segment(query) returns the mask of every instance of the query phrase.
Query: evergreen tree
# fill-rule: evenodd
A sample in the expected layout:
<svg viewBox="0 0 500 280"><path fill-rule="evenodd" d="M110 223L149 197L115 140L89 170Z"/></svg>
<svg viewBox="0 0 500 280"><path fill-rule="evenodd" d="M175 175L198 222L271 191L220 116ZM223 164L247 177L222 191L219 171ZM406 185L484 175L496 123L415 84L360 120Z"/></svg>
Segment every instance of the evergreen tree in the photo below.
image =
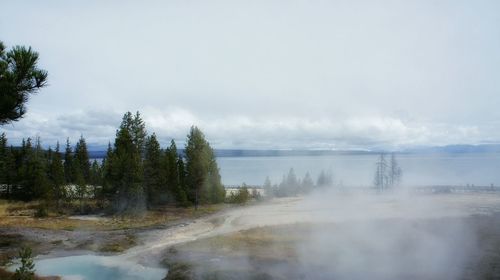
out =
<svg viewBox="0 0 500 280"><path fill-rule="evenodd" d="M17 268L13 277L14 280L34 280L35 278L35 271L34 267L35 267L32 255L32 250L28 247L23 247L19 252L19 258L21 262L21 264L19 268Z"/></svg>
<svg viewBox="0 0 500 280"><path fill-rule="evenodd" d="M140 155L142 156L144 155L145 143L147 135L147 130L146 132L145 124L141 117L139 112L137 111L133 118L131 126L131 135L134 143Z"/></svg>
<svg viewBox="0 0 500 280"><path fill-rule="evenodd" d="M37 66L39 57L38 53L32 50L31 47L27 48L22 46L13 47L10 51L6 51L4 44L0 41L0 125L16 121L23 117L26 111L25 105L29 99L30 95L35 93L41 88L46 86L47 72Z"/></svg>
<svg viewBox="0 0 500 280"><path fill-rule="evenodd" d="M388 184L391 188L399 185L401 180L402 175L402 171L397 161L396 157L394 153L392 153L388 172L389 170L388 180L389 180Z"/></svg>
<svg viewBox="0 0 500 280"><path fill-rule="evenodd" d="M108 142L108 147L107 151L106 156L103 161L102 174L103 180L102 197L103 199L112 200L114 197L117 191L115 185L117 184L113 184L113 156L114 152L110 142L109 144Z"/></svg>
<svg viewBox="0 0 500 280"><path fill-rule="evenodd" d="M67 183L69 184L74 182L74 174L73 157L73 153L72 148L69 141L69 138L67 138L66 142L64 158L64 162L63 167L64 165L64 171L66 182Z"/></svg>
<svg viewBox="0 0 500 280"><path fill-rule="evenodd" d="M155 134L153 133L151 136L147 137L145 144L144 174L144 187L146 191L148 204L152 205L157 204L162 200L163 193L162 192L162 188L165 184L165 178L163 170L161 164L161 157L162 155L159 142L158 142Z"/></svg>
<svg viewBox="0 0 500 280"><path fill-rule="evenodd" d="M143 210L145 206L144 195L144 191L142 183L142 164L140 154L127 127L127 123L122 123L121 129L117 131L117 135L115 141L113 154L111 158L112 162L111 176L110 180L111 188L116 190L116 194L114 200L115 209L120 212L133 212Z"/></svg>
<svg viewBox="0 0 500 280"><path fill-rule="evenodd" d="M15 178L15 173L17 169L15 163L15 159L12 151L12 147L7 147L7 138L5 132L0 135L0 185L5 185L5 191L4 196L9 199L11 198L11 187L14 182Z"/></svg>
<svg viewBox="0 0 500 280"><path fill-rule="evenodd" d="M94 159L91 166L89 182L92 187L93 185L93 197L95 198L99 198L98 188L102 186L103 182L102 177L102 169L98 162Z"/></svg>
<svg viewBox="0 0 500 280"><path fill-rule="evenodd" d="M186 181L186 171L184 162L183 158L179 155L177 157L177 168L179 176L179 186L180 190L179 195L180 193L180 198L176 201L182 206L187 206L189 205L188 194L189 193L188 188Z"/></svg>
<svg viewBox="0 0 500 280"><path fill-rule="evenodd" d="M73 160L74 166L73 165L74 170L74 174L80 173L83 178L83 183L88 183L90 180L90 164L88 152L86 143L85 139L81 136L75 147L74 156L74 162Z"/></svg>
<svg viewBox="0 0 500 280"><path fill-rule="evenodd" d="M8 150L7 143L7 138L5 133L1 133L3 134L0 134L0 185L5 184L6 184L7 178L7 155L9 148Z"/></svg>
<svg viewBox="0 0 500 280"><path fill-rule="evenodd" d="M59 209L60 207L60 201L66 197L65 185L66 179L65 181L64 169L61 155L59 142L57 142L55 151L52 154L49 170L49 176L52 186L52 191L56 204L56 208Z"/></svg>
<svg viewBox="0 0 500 280"><path fill-rule="evenodd" d="M271 181L269 177L270 176L266 176L266 178L263 187L265 194L266 197L270 198L274 196L274 194Z"/></svg>
<svg viewBox="0 0 500 280"><path fill-rule="evenodd" d="M319 175L318 177L316 186L319 187L331 187L333 184L333 177L331 173L330 172L326 172L323 170L322 170Z"/></svg>
<svg viewBox="0 0 500 280"><path fill-rule="evenodd" d="M20 199L27 201L34 199L41 198L42 194L47 193L48 187L46 168L40 143L38 138L34 149L30 138L26 141L23 140L23 144L20 158L21 164L19 169L18 178L19 186L18 195Z"/></svg>
<svg viewBox="0 0 500 280"><path fill-rule="evenodd" d="M141 117L139 111L133 116L131 112L128 112L123 115L121 126L120 124L120 130L127 130L137 150L141 156L143 155L145 142L147 134L145 127L145 124Z"/></svg>
<svg viewBox="0 0 500 280"><path fill-rule="evenodd" d="M376 164L376 170L374 180L374 184L376 189L380 192L385 190L388 188L389 178L387 172L388 166L386 158L384 153L381 153L378 160Z"/></svg>
<svg viewBox="0 0 500 280"><path fill-rule="evenodd" d="M308 171L302 181L301 186L301 191L307 193L311 191L314 187L314 183L309 173Z"/></svg>
<svg viewBox="0 0 500 280"><path fill-rule="evenodd" d="M185 151L186 155L186 183L190 191L190 199L195 205L196 210L200 203L215 203L223 201L225 195L225 191L220 181L220 177L217 165L213 151L210 147L203 134L197 127L193 126L187 138L187 143Z"/></svg>
<svg viewBox="0 0 500 280"><path fill-rule="evenodd" d="M15 155L13 147L12 146L6 150L6 152L4 160L4 167L5 169L3 175L3 182L6 186L6 197L10 200L12 196L13 191L12 189L16 181L17 172L18 168L16 165Z"/></svg>
<svg viewBox="0 0 500 280"><path fill-rule="evenodd" d="M287 192L286 190L287 195L292 195L296 196L298 194L299 182L293 168L291 168L286 178L286 184Z"/></svg>
<svg viewBox="0 0 500 280"><path fill-rule="evenodd" d="M82 171L78 166L79 165L78 160L75 161L78 165L75 165L74 175L75 177L75 183L74 181L75 187L76 195L79 201L80 207L80 213L83 213L83 203L88 193L88 190L87 185L85 181L83 172Z"/></svg>
<svg viewBox="0 0 500 280"><path fill-rule="evenodd" d="M46 155L43 150L41 144L40 138L37 136L36 141L35 151L32 164L33 180L34 198L43 198L47 200L50 199L50 185L47 174L48 172L48 161Z"/></svg>
<svg viewBox="0 0 500 280"><path fill-rule="evenodd" d="M167 170L166 175L166 183L168 191L173 195L176 201L180 205L186 205L187 201L187 196L185 188L180 179L183 177L183 163L179 156L177 152L177 148L174 140L172 138L169 148L166 149L165 154L165 158Z"/></svg>
<svg viewBox="0 0 500 280"><path fill-rule="evenodd" d="M222 185L221 178L213 149L209 145L207 141L207 150L209 162L208 171L208 186L210 198L209 197L211 203L220 203L224 202L226 194L224 186Z"/></svg>

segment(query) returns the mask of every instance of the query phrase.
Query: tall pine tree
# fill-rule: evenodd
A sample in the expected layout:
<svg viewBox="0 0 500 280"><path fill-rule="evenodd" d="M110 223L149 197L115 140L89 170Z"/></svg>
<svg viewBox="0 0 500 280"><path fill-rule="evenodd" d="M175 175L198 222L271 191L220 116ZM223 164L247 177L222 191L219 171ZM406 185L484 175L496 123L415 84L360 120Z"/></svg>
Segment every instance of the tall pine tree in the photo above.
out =
<svg viewBox="0 0 500 280"><path fill-rule="evenodd" d="M87 146L85 140L83 136L81 136L75 147L74 156L74 164L73 168L75 168L75 174L80 173L85 184L89 183L90 179L90 164Z"/></svg>
<svg viewBox="0 0 500 280"><path fill-rule="evenodd" d="M66 182L67 183L73 183L74 181L74 175L73 156L73 152L72 148L70 144L69 138L67 138L66 142L64 158L64 162L63 167L64 165L64 171Z"/></svg>
<svg viewBox="0 0 500 280"><path fill-rule="evenodd" d="M187 204L187 196L185 186L183 183L183 177L182 179L184 168L183 163L178 154L176 145L174 140L172 138L169 148L166 149L165 154L165 163L167 169L166 176L166 183L168 191L172 194L178 204L183 206Z"/></svg>
<svg viewBox="0 0 500 280"><path fill-rule="evenodd" d="M111 188L116 190L114 201L114 206L116 211L130 213L144 210L146 205L142 179L142 165L140 152L139 152L130 132L127 128L126 115L124 121L117 133L114 146L113 154L111 158L112 162L111 179L110 177Z"/></svg>
<svg viewBox="0 0 500 280"><path fill-rule="evenodd" d="M159 203L163 200L165 192L162 192L162 186L164 186L165 182L164 170L161 167L161 154L160 145L154 132L151 136L147 137L145 144L144 174L144 187L147 193L147 197L148 205L154 205Z"/></svg>
<svg viewBox="0 0 500 280"><path fill-rule="evenodd" d="M49 168L49 177L52 187L52 192L55 203L58 210L60 209L60 201L66 198L65 182L66 183L63 164L61 155L59 142L57 142L56 148L52 155Z"/></svg>
<svg viewBox="0 0 500 280"><path fill-rule="evenodd" d="M219 172L213 151L206 140L204 135L199 128L192 126L187 138L186 151L186 183L190 192L190 199L195 205L196 210L200 203L215 203L223 201L225 197L225 191L220 180Z"/></svg>

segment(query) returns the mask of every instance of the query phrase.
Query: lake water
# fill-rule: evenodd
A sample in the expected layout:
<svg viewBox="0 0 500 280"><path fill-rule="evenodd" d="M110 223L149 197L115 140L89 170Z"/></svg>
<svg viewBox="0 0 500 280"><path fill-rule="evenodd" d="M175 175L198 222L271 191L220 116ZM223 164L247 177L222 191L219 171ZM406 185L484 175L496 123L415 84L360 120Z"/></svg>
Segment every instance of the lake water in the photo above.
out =
<svg viewBox="0 0 500 280"><path fill-rule="evenodd" d="M290 168L294 168L295 172L299 177L303 177L308 171L315 181L321 170L333 172L335 182L348 186L371 186L373 182L376 162L379 155L356 155L350 154L348 155L307 156L259 157L221 157L217 158L223 183L227 185L235 185L243 183L258 185L262 185L267 175L269 176L273 184L281 182L283 174L287 173ZM477 153L465 153L463 154L398 154L396 158L403 171L403 184L412 186L419 185L465 185L470 184L488 186L492 184L500 186L500 153Z"/></svg>

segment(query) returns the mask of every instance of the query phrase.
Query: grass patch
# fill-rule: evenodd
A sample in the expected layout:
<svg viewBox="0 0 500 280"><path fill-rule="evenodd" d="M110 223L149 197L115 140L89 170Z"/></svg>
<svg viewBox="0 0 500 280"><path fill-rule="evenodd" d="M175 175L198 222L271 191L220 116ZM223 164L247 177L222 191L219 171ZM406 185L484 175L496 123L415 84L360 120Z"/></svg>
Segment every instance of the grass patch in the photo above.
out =
<svg viewBox="0 0 500 280"><path fill-rule="evenodd" d="M136 245L137 245L137 240L135 236L133 235L128 234L123 238L106 243L99 247L99 251L104 252L118 253L123 252L128 249Z"/></svg>
<svg viewBox="0 0 500 280"><path fill-rule="evenodd" d="M89 230L102 231L132 229L164 226L169 223L184 219L196 218L216 212L226 207L224 204L210 205L203 205L196 211L192 208L182 208L170 206L160 207L147 211L140 215L116 216L108 216L101 218L90 220L74 219L67 215L61 215L57 213L49 211L45 217L38 218L34 217L40 204L39 202L9 202L4 200L0 200L0 227L10 227L33 228L52 230L65 230L69 231L78 230Z"/></svg>

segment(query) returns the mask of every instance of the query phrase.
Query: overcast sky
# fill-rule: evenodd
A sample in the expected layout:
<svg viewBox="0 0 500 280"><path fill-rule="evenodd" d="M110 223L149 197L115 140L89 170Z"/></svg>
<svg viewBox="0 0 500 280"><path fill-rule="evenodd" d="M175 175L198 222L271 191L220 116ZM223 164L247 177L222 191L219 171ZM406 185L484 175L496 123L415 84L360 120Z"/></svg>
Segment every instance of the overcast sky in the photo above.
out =
<svg viewBox="0 0 500 280"><path fill-rule="evenodd" d="M22 121L2 127L14 144L23 137L39 135L46 146L69 137L75 142L82 133L92 145L106 145L113 138L124 111L141 111L149 132L155 131L164 144L174 138L182 143L191 125L199 125L215 148L236 148L393 149L425 145L500 143L500 1L297 1L289 0L237 1L176 0L162 1L13 1L1 2L0 39L9 47L19 44L31 46L40 53L40 66L49 71L49 85L29 101L27 115Z"/></svg>

